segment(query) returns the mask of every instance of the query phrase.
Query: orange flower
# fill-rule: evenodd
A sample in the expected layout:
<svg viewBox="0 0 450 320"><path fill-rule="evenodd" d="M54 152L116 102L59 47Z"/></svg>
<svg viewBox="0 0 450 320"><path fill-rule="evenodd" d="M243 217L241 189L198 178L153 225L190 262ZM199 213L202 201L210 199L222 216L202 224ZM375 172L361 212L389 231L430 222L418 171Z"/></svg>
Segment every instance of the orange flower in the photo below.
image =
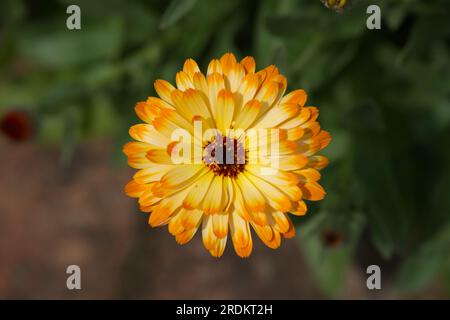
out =
<svg viewBox="0 0 450 320"><path fill-rule="evenodd" d="M160 98L151 97L135 106L136 113L145 123L130 127L130 136L136 140L125 145L124 150L130 166L139 170L125 188L127 195L138 198L141 210L150 213L149 222L152 227L167 225L170 232L181 245L189 242L200 227L204 245L213 256L218 257L223 254L229 234L236 252L242 258L249 256L253 246L251 228L269 248L279 248L282 238L292 238L296 232L288 214L305 215L307 208L305 200L317 201L324 198L325 192L318 182L320 175L319 171L328 164L327 158L316 154L330 143L330 134L321 129L317 121L318 108L305 106L307 96L304 90L295 90L285 95L287 81L274 65L255 73L255 60L249 56L238 62L233 54L227 53L219 59L211 60L205 76L200 70L196 62L191 59L187 59L182 70L176 74L176 87L164 80L156 80L155 88Z"/></svg>
<svg viewBox="0 0 450 320"><path fill-rule="evenodd" d="M351 0L322 0L326 7L336 9L334 10L341 11L350 5L351 5Z"/></svg>

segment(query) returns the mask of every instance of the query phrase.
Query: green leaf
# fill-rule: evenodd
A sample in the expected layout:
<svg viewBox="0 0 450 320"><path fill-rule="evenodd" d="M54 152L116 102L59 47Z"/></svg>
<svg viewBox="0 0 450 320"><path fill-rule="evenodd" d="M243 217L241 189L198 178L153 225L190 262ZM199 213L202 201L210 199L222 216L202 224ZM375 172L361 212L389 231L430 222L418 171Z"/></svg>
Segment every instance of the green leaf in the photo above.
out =
<svg viewBox="0 0 450 320"><path fill-rule="evenodd" d="M196 2L196 0L172 0L169 6L168 6L161 19L160 26L159 24L160 29L164 29L172 25L180 19L185 15L192 9Z"/></svg>
<svg viewBox="0 0 450 320"><path fill-rule="evenodd" d="M450 298L450 258L449 258L443 268L442 276L443 288L444 289L446 293L448 298Z"/></svg>
<svg viewBox="0 0 450 320"><path fill-rule="evenodd" d="M405 3L401 3L389 8L384 9L386 8L382 8L382 12L387 12L386 19L388 27L392 30L397 30L405 18L408 12L407 13L408 5Z"/></svg>
<svg viewBox="0 0 450 320"><path fill-rule="evenodd" d="M64 128L60 159L60 164L63 168L69 166L72 161L76 144L78 130L77 121L80 115L79 110L75 107L69 106L64 112Z"/></svg>
<svg viewBox="0 0 450 320"><path fill-rule="evenodd" d="M61 143L64 132L64 119L63 115L59 114L49 114L45 115L41 115L39 119L39 124L40 122L37 140L41 143L45 145L52 145Z"/></svg>
<svg viewBox="0 0 450 320"><path fill-rule="evenodd" d="M353 253L363 225L363 218L358 214L354 214L351 220L340 221L336 220L337 212L321 211L305 223L298 226L299 242L304 253L307 257L313 273L323 293L329 297L332 297L338 294L344 283L347 272L352 260ZM328 248L323 245L323 232L331 229L343 234L343 244L336 248Z"/></svg>
<svg viewBox="0 0 450 320"><path fill-rule="evenodd" d="M352 132L352 156L353 170L360 185L363 189L365 196L368 201L369 226L372 231L374 243L385 258L389 258L396 248L400 248L403 244L407 221L398 184L393 171L393 166L389 148L386 142L387 136L383 114L380 107L373 102L368 102L355 107L350 113L347 120Z"/></svg>
<svg viewBox="0 0 450 320"><path fill-rule="evenodd" d="M442 230L426 241L422 243L402 265L398 273L394 284L398 291L403 291L416 292L424 288L433 278L442 267L447 265L449 256L450 240L450 225L442 227Z"/></svg>
<svg viewBox="0 0 450 320"><path fill-rule="evenodd" d="M273 64L277 66L281 73L285 74L288 69L287 54L286 46L282 43L275 47L272 58Z"/></svg>
<svg viewBox="0 0 450 320"><path fill-rule="evenodd" d="M25 8L23 1L7 0L5 0L0 3L0 20L2 20L2 25L6 25L14 23L23 19L24 18L26 13Z"/></svg>
<svg viewBox="0 0 450 320"><path fill-rule="evenodd" d="M290 14L283 14L275 15L267 17L266 22L267 29L273 34L278 36L287 37L294 37L298 32L303 34L306 33L313 33L317 32L317 27L322 28L322 26L318 25L315 17L307 14L299 13L294 13Z"/></svg>
<svg viewBox="0 0 450 320"><path fill-rule="evenodd" d="M267 17L266 22L267 28L271 33L280 37L295 38L302 37L311 39L319 34L328 38L330 43L335 41L348 40L361 36L366 30L366 16L365 11L366 7L363 5L355 4L353 8L341 14L331 11L325 10L319 6L315 6L305 3L301 8L288 12L273 14Z"/></svg>
<svg viewBox="0 0 450 320"><path fill-rule="evenodd" d="M96 94L92 99L92 104L83 110L88 113L88 117L91 121L90 122L89 133L95 135L101 135L114 133L117 131L118 123L117 115L116 111L113 107L113 102L111 98L105 94Z"/></svg>
<svg viewBox="0 0 450 320"><path fill-rule="evenodd" d="M19 34L18 43L18 54L23 57L40 66L57 70L65 69L99 61L112 60L119 54L123 39L123 27L121 19L114 18L106 18L100 22L88 21L82 22L82 30L69 30L65 27L64 23L58 20L52 21L46 24L29 25L23 28Z"/></svg>

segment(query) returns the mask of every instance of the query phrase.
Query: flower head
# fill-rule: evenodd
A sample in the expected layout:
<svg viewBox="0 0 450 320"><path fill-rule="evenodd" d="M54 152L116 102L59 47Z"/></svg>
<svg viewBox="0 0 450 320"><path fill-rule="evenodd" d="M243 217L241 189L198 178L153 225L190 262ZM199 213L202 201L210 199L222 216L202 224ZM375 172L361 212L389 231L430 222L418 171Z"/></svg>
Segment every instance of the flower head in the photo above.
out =
<svg viewBox="0 0 450 320"><path fill-rule="evenodd" d="M164 80L157 80L154 87L160 98L150 97L145 101L137 103L135 110L140 119L146 122L131 127L129 132L134 141L125 145L124 150L130 166L139 170L125 188L126 194L139 199L140 210L150 213L149 224L154 227L168 225L168 230L180 244L188 243L200 228L205 248L215 257L222 256L229 236L237 254L242 257L250 256L253 245L251 228L269 248L279 248L282 238L292 238L296 232L288 214L305 215L307 208L305 200L320 200L325 196L325 192L318 182L320 175L319 170L325 167L329 161L324 157L316 154L331 142L329 133L321 129L317 121L319 109L305 105L307 97L305 91L297 89L285 95L287 81L274 65L255 72L255 60L249 56L238 62L233 54L228 53L211 61L205 76L200 70L196 62L191 59L186 60L182 70L176 74L176 87Z"/></svg>
<svg viewBox="0 0 450 320"><path fill-rule="evenodd" d="M351 5L351 0L322 0L326 7L335 9L337 11L341 11L343 10L350 5Z"/></svg>

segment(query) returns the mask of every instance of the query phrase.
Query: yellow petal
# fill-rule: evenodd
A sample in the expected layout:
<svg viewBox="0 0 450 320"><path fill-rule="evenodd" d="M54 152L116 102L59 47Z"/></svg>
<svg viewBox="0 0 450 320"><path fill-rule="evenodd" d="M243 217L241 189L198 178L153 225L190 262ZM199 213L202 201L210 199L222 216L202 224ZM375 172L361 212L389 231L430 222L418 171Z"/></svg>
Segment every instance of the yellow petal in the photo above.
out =
<svg viewBox="0 0 450 320"><path fill-rule="evenodd" d="M289 129L287 129L288 140L295 141L303 137L305 132L305 131L302 127L298 126L300 127L296 127Z"/></svg>
<svg viewBox="0 0 450 320"><path fill-rule="evenodd" d="M296 171L295 172L300 175L300 177L302 180L302 182L313 182L317 181L321 178L321 174L315 169L311 168L308 168Z"/></svg>
<svg viewBox="0 0 450 320"><path fill-rule="evenodd" d="M317 107L313 107L309 106L311 107L306 107L304 108L310 110L311 114L311 117L307 120L309 121L313 121L317 120L317 119L319 115L319 111Z"/></svg>
<svg viewBox="0 0 450 320"><path fill-rule="evenodd" d="M193 210L186 210L186 213L185 213L181 222L184 228L184 229L188 230L199 226L200 223L203 216L203 212L201 210L195 209Z"/></svg>
<svg viewBox="0 0 450 320"><path fill-rule="evenodd" d="M209 64L207 70L207 74L208 78L212 73L222 74L222 67L220 61L217 59L213 59Z"/></svg>
<svg viewBox="0 0 450 320"><path fill-rule="evenodd" d="M128 196L136 198L139 198L144 192L148 187L145 185L137 183L135 180L132 180L126 184L125 188L125 192Z"/></svg>
<svg viewBox="0 0 450 320"><path fill-rule="evenodd" d="M239 107L244 106L249 101L255 98L255 95L259 87L259 81L258 76L254 75L256 74L250 73L252 74L247 74L243 79L239 87L236 92L236 96L238 99L238 105Z"/></svg>
<svg viewBox="0 0 450 320"><path fill-rule="evenodd" d="M235 246L234 248L237 255L242 258L246 258L250 256L252 252L253 246L253 242L251 237L250 239L249 244L245 247L240 248Z"/></svg>
<svg viewBox="0 0 450 320"><path fill-rule="evenodd" d="M276 155L262 157L260 165L269 166L273 168L278 169L285 171L292 171L301 169L305 167L308 163L308 157L302 154L280 155L274 154Z"/></svg>
<svg viewBox="0 0 450 320"><path fill-rule="evenodd" d="M219 214L214 214L212 215L213 221L212 219L213 227L213 232L215 233L216 237L221 238L226 237L228 233L228 222L229 214L227 213L217 213Z"/></svg>
<svg viewBox="0 0 450 320"><path fill-rule="evenodd" d="M146 155L136 154L134 155L132 155L128 156L128 165L133 168L138 169L142 169L150 167L152 165L151 161L148 160L150 159L147 159Z"/></svg>
<svg viewBox="0 0 450 320"><path fill-rule="evenodd" d="M293 238L295 235L296 234L295 227L292 222L290 218L289 220L289 230L287 232L283 233L283 237L286 238Z"/></svg>
<svg viewBox="0 0 450 320"><path fill-rule="evenodd" d="M251 218L246 208L243 196L241 191L235 179L232 179L231 181L233 185L234 193L234 199L233 203L235 210L235 211L240 217L246 221L250 221L252 219Z"/></svg>
<svg viewBox="0 0 450 320"><path fill-rule="evenodd" d="M322 186L316 182L309 182L305 184L300 186L301 189L303 193L303 197L308 200L314 201L321 200L325 197L326 193Z"/></svg>
<svg viewBox="0 0 450 320"><path fill-rule="evenodd" d="M158 203L161 199L161 198L157 196L153 193L151 189L147 190L141 195L139 199L139 203L141 207L146 207L153 206ZM147 186L150 186L150 184L147 184Z"/></svg>
<svg viewBox="0 0 450 320"><path fill-rule="evenodd" d="M143 142L136 142L132 141L134 142L128 142L128 143L124 145L123 150L124 154L128 156L137 155L145 155L145 153L154 148L150 144Z"/></svg>
<svg viewBox="0 0 450 320"><path fill-rule="evenodd" d="M245 173L246 177L252 181L254 185L257 185L259 190L263 193L267 200L270 206L275 209L283 212L288 211L291 207L291 202L289 198L282 192L271 184L259 177L254 175Z"/></svg>
<svg viewBox="0 0 450 320"><path fill-rule="evenodd" d="M151 149L146 153L145 158L150 165L152 165L151 162L158 164L163 164L170 165L174 164L171 157L167 151L168 150L162 149ZM144 168L149 167L149 165L147 166L141 167ZM131 159L132 158L129 158L129 163Z"/></svg>
<svg viewBox="0 0 450 320"><path fill-rule="evenodd" d="M168 138L157 131L153 125L147 124L138 124L133 126L129 129L129 133L132 138L138 141L145 142L161 148L165 148L170 142Z"/></svg>
<svg viewBox="0 0 450 320"><path fill-rule="evenodd" d="M189 75L183 71L181 71L176 74L176 80L177 88L182 91L184 91L190 88L194 88L193 84Z"/></svg>
<svg viewBox="0 0 450 320"><path fill-rule="evenodd" d="M228 177L224 177L224 194L226 199L224 208L224 212L229 212L230 208L234 203L235 195L235 188L233 182L234 178Z"/></svg>
<svg viewBox="0 0 450 320"><path fill-rule="evenodd" d="M296 116L291 119L280 125L280 128L284 129L288 129L295 128L302 125L303 124L311 117L311 110L307 108L302 108L298 114Z"/></svg>
<svg viewBox="0 0 450 320"><path fill-rule="evenodd" d="M192 78L196 72L200 72L200 70L197 63L194 60L189 58L189 59L186 60L183 67L183 71L187 74Z"/></svg>
<svg viewBox="0 0 450 320"><path fill-rule="evenodd" d="M305 215L307 211L307 207L304 201L303 200L299 200L301 201L295 202L293 207L290 211L293 215L300 216L301 216Z"/></svg>
<svg viewBox="0 0 450 320"><path fill-rule="evenodd" d="M259 113L260 109L260 105L259 101L255 100L252 100L248 102L238 114L235 121L234 128L235 129L240 129L245 130L249 128L253 123L257 117Z"/></svg>
<svg viewBox="0 0 450 320"><path fill-rule="evenodd" d="M217 120L217 115L216 117L217 112L217 108L216 104L219 93L221 90L225 89L225 83L223 78L221 74L216 73L212 73L212 74L208 76L207 81L209 90L209 94L208 94L210 101L211 111L215 120Z"/></svg>
<svg viewBox="0 0 450 320"><path fill-rule="evenodd" d="M276 230L273 230L273 233L274 235L271 241L267 242L263 242L270 248L273 249L277 249L280 247L281 243L281 237L280 233Z"/></svg>
<svg viewBox="0 0 450 320"><path fill-rule="evenodd" d="M171 103L171 97L170 99L171 91L172 91L176 88L175 87L165 80L159 79L155 81L154 86L157 93L163 100L169 103Z"/></svg>
<svg viewBox="0 0 450 320"><path fill-rule="evenodd" d="M227 90L221 90L218 95L215 122L216 120L217 127L222 133L225 137L226 133L226 129L230 129L234 113L234 109L235 105L232 93Z"/></svg>
<svg viewBox="0 0 450 320"><path fill-rule="evenodd" d="M170 101L168 102L162 99L155 97L148 97L146 101L146 104L149 108L153 110L156 115L160 113L163 110L167 109L174 110L173 106ZM171 91L175 90L175 88L174 87ZM170 97L170 91L168 96Z"/></svg>
<svg viewBox="0 0 450 320"><path fill-rule="evenodd" d="M286 194L291 200L295 202L300 200L301 199L302 199L303 194L301 190L298 186L299 185L287 185L282 188L282 192Z"/></svg>
<svg viewBox="0 0 450 320"><path fill-rule="evenodd" d="M249 227L249 223L246 221L234 210L230 215L229 221L231 237L235 248L246 248L251 240L251 235Z"/></svg>
<svg viewBox="0 0 450 320"><path fill-rule="evenodd" d="M254 129L265 128L271 128L275 127L291 118L295 116L299 108L294 104L290 104L284 103L286 104L279 104L270 109L266 114L259 119L253 127Z"/></svg>
<svg viewBox="0 0 450 320"><path fill-rule="evenodd" d="M203 202L203 210L205 214L212 214L221 212L224 206L223 201L223 196L224 192L223 187L223 176L215 176L211 184L209 192L206 195Z"/></svg>
<svg viewBox="0 0 450 320"><path fill-rule="evenodd" d="M161 184L164 189L177 188L181 188L192 183L194 181L203 173L207 170L204 165L194 165L186 164L184 165L179 165L175 166L164 175L161 179Z"/></svg>
<svg viewBox="0 0 450 320"><path fill-rule="evenodd" d="M208 251L210 252L212 256L217 258L221 256L222 256L223 253L225 249L227 240L227 237L223 237L225 238L217 238L212 249Z"/></svg>
<svg viewBox="0 0 450 320"><path fill-rule="evenodd" d="M324 149L331 141L331 137L329 133L329 132L323 130L314 138L317 139L320 143L320 150Z"/></svg>
<svg viewBox="0 0 450 320"><path fill-rule="evenodd" d="M142 101L137 103L135 107L135 111L139 118L143 120L144 122L151 123L160 111L160 108L151 106L147 101Z"/></svg>
<svg viewBox="0 0 450 320"><path fill-rule="evenodd" d="M174 110L166 110L161 111L159 115L152 121L152 124L157 131L164 136L170 139L170 138L175 130L184 129L188 131L189 133L193 133L193 124L182 117L179 113Z"/></svg>
<svg viewBox="0 0 450 320"><path fill-rule="evenodd" d="M183 202L183 207L187 209L193 209L201 207L201 203L210 187L210 185L215 175L211 172L208 172L196 181L193 185L191 190Z"/></svg>
<svg viewBox="0 0 450 320"><path fill-rule="evenodd" d="M308 142L302 141L301 141L296 145L298 146L297 150L298 152L307 156L311 156L315 154L319 151L320 151L321 145L319 141L313 140Z"/></svg>
<svg viewBox="0 0 450 320"><path fill-rule="evenodd" d="M290 185L296 185L299 181L299 177L297 174L289 172L278 170L276 173L264 175L261 175L262 167L257 165L246 165L246 170L256 176L276 186L282 187ZM283 167L280 168L284 169Z"/></svg>
<svg viewBox="0 0 450 320"><path fill-rule="evenodd" d="M260 191L253 184L243 173L237 176L236 182L240 189L244 198L244 202L246 207L247 207L249 212L264 212L265 206L265 200Z"/></svg>
<svg viewBox="0 0 450 320"><path fill-rule="evenodd" d="M309 157L309 161L308 162L307 167L316 168L314 169L320 170L327 166L329 162L327 158L323 156L316 155L314 156Z"/></svg>
<svg viewBox="0 0 450 320"><path fill-rule="evenodd" d="M193 223L196 223L189 228L188 228L183 224L185 228L185 230L181 233L177 235L176 234L176 239L177 243L181 244L185 244L189 242L193 237L196 233L201 223L202 219L198 217L198 219L194 221L192 220ZM186 211L183 216L183 220L184 222L186 216L190 215L193 213L190 211Z"/></svg>
<svg viewBox="0 0 450 320"><path fill-rule="evenodd" d="M269 83L262 86L258 92L255 97L255 99L259 100L261 104L262 113L264 113L273 105L277 98L279 93L279 87L278 83L274 82L269 82Z"/></svg>
<svg viewBox="0 0 450 320"><path fill-rule="evenodd" d="M137 182L143 184L158 181L171 169L175 167L171 165L167 165L153 164L151 167L140 170L133 176L133 179Z"/></svg>
<svg viewBox="0 0 450 320"><path fill-rule="evenodd" d="M268 243L273 239L274 235L273 229L268 225L261 226L254 223L251 223L252 226L255 231L262 241L267 244Z"/></svg>
<svg viewBox="0 0 450 320"><path fill-rule="evenodd" d="M203 93L204 97L207 98L209 94L209 90L208 85L206 78L201 72L198 72L194 74L193 79L194 88L198 90Z"/></svg>
<svg viewBox="0 0 450 320"><path fill-rule="evenodd" d="M222 56L220 60L225 81L226 81L226 86L231 92L235 92L241 84L242 79L245 75L245 70L243 66L237 63L236 59L233 54L227 53Z"/></svg>
<svg viewBox="0 0 450 320"><path fill-rule="evenodd" d="M243 59L242 59L240 63L244 68L247 74L249 73L253 73L255 72L256 64L254 57L248 56Z"/></svg>
<svg viewBox="0 0 450 320"><path fill-rule="evenodd" d="M199 117L203 119L208 122L210 127L212 124L212 116L210 112L209 105L208 107L209 102L200 91L193 89L187 89L184 93L178 90L174 90L172 93L172 99L174 103L176 109L179 114L190 123L195 120Z"/></svg>
<svg viewBox="0 0 450 320"><path fill-rule="evenodd" d="M185 197L187 192L190 189L186 189L178 192L171 196L167 197L161 201L158 205L156 205L149 218L149 224L153 227L161 226L166 224L169 222L170 218L181 206L182 202Z"/></svg>
<svg viewBox="0 0 450 320"><path fill-rule="evenodd" d="M304 168L307 164L309 160L308 159L305 155L297 154L293 154L291 155L280 156L277 158L278 164L280 169L286 171L298 170Z"/></svg>
<svg viewBox="0 0 450 320"><path fill-rule="evenodd" d="M203 243L206 249L209 250L213 249L217 238L214 233L213 230L213 220L212 215L204 215L202 221L202 237Z"/></svg>
<svg viewBox="0 0 450 320"><path fill-rule="evenodd" d="M221 66L222 68L222 72L226 74L230 73L230 71L234 69L237 63L235 56L231 53L225 53L220 59Z"/></svg>
<svg viewBox="0 0 450 320"><path fill-rule="evenodd" d="M280 101L284 94L286 90L287 86L287 81L286 77L280 74L276 75L270 80L273 82L279 83L278 84L279 92L277 97L276 100L278 102Z"/></svg>
<svg viewBox="0 0 450 320"><path fill-rule="evenodd" d="M286 214L280 211L273 211L271 214L271 218L272 216L274 223L275 221L274 228L274 229L281 233L283 233L288 232L290 227L289 220L290 220Z"/></svg>
<svg viewBox="0 0 450 320"><path fill-rule="evenodd" d="M249 211L249 216L251 217L249 221L253 222L261 226L268 224L267 216L266 212L251 211L250 213Z"/></svg>
<svg viewBox="0 0 450 320"><path fill-rule="evenodd" d="M178 212L173 215L170 219L168 226L169 233L170 233L175 236L178 234L182 233L184 231L184 227L182 226L181 221L185 211L183 209L179 209Z"/></svg>
<svg viewBox="0 0 450 320"><path fill-rule="evenodd" d="M176 235L176 242L181 245L188 243L194 236L198 229L198 227L187 230L184 230L184 231Z"/></svg>
<svg viewBox="0 0 450 320"><path fill-rule="evenodd" d="M299 90L295 90L286 95L281 99L280 104L287 103L291 103L296 104L302 107L305 105L307 99L307 95L305 91L301 89L297 89Z"/></svg>
<svg viewBox="0 0 450 320"><path fill-rule="evenodd" d="M252 153L251 151L257 151L256 155L259 155L259 157L262 161L265 157L273 158L277 157L277 158L281 159L281 156L287 156L295 154L300 150L300 145L292 141L284 140L278 141L278 146L272 140L272 136L268 139L262 139L262 135L259 135L258 140L258 144L255 146L249 145L248 150ZM252 158L253 164L255 159ZM309 149L309 145L305 145L308 147Z"/></svg>
<svg viewBox="0 0 450 320"><path fill-rule="evenodd" d="M321 138L316 136L320 133L320 125L315 121L309 121L301 125L302 130L303 128L304 133L302 137L302 141L309 141L316 138Z"/></svg>
<svg viewBox="0 0 450 320"><path fill-rule="evenodd" d="M267 83L271 81L275 76L279 74L278 68L276 66L272 65L269 66L257 72L258 77L260 78L260 82L263 83Z"/></svg>
<svg viewBox="0 0 450 320"><path fill-rule="evenodd" d="M153 195L161 198L166 197L166 196L178 191L179 190L169 190L169 192L166 191L162 189L162 185L160 181L155 182L151 183L151 191Z"/></svg>

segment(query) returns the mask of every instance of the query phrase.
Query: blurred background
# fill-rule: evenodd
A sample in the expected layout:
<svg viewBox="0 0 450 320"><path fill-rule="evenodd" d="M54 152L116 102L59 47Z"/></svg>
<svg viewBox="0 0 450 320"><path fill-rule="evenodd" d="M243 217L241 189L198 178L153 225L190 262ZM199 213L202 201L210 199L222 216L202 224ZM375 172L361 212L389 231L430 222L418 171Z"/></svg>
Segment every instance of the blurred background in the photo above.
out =
<svg viewBox="0 0 450 320"><path fill-rule="evenodd" d="M356 0L339 11L327 7L319 0L275 0L247 1L175 0L45 1L1 0L0 11L0 298L123 298L226 299L381 298L448 299L450 295L450 8L447 0ZM135 103L155 94L152 84L157 77L172 81L186 58L193 57L205 71L208 61L229 51L240 57L255 56L258 69L275 63L288 78L288 89L303 88L309 93L308 104L320 106L320 126L331 132L332 142L324 153L331 160L321 179L328 193L326 200L313 204L306 216L295 218L299 233L274 251L257 242L249 260L236 257L230 243L222 259L213 259L203 247L198 235L186 246L178 246L165 228L151 229L147 223L147 214L139 213L136 201L125 196L122 189L133 173L120 149L128 140L128 126L139 122L133 111ZM66 290L66 268L73 263L82 269L82 291ZM366 8L372 3L381 6L381 30L366 29ZM366 268L373 264L380 265L382 290L366 289ZM81 7L81 30L66 29L67 6L74 3Z"/></svg>

